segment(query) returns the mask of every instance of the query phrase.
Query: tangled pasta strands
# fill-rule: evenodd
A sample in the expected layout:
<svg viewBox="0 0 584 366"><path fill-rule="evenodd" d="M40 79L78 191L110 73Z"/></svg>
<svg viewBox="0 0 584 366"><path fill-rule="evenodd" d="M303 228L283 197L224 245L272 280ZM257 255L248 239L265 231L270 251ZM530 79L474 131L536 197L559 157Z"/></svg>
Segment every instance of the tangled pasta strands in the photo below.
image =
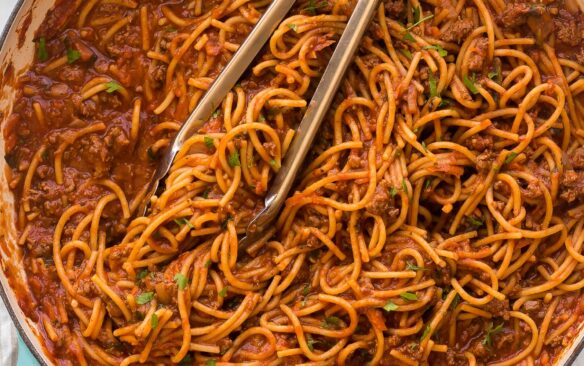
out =
<svg viewBox="0 0 584 366"><path fill-rule="evenodd" d="M579 162L569 157L582 155L580 84L581 65L558 56L551 45L532 36L518 36L496 23L494 15L506 6L498 0L457 1L450 9L415 1L418 14L407 12L407 26L387 14L387 5L382 3L345 79L296 186L274 228L252 246L241 248L238 239L255 213L294 136L294 125L301 117L334 42L343 30L352 5L346 1L327 2L310 16L303 10L285 20L272 36L269 46L247 77L227 97L209 122L181 148L162 191L153 198L151 212L130 222L120 243L106 248L106 235L99 223L104 206L119 201L125 215L134 208L113 180L99 183L110 190L91 209L75 204L63 213L54 235L53 255L58 274L80 324L75 338L83 351L76 354L82 365L90 358L102 364L177 363L192 357L199 363L212 359L227 363L271 364L406 365L485 363L502 366L553 358L559 351L554 342L575 332L577 315L570 315L563 324L553 318L578 305L581 296L584 232L583 209L565 177L581 174ZM216 60L207 55L196 58L200 75L188 77L179 61L188 50L201 44L211 26L225 32L254 13L240 2L221 1L215 11L194 20L184 19L163 7L166 18L177 26L189 28L170 42L171 55L151 54L157 61L168 63L163 99L153 113L174 109L177 120L195 105L213 78L207 72ZM95 341L106 326L127 352L112 356ZM436 38L455 26L458 17L472 25L463 43ZM103 91L101 78L83 92L88 98ZM72 235L63 236L63 229L73 217L79 217ZM156 132L176 131L178 123L158 124ZM79 291L79 280L90 280L95 291ZM154 141L153 152L169 143L168 135ZM485 350L501 341L495 360ZM42 146L31 164L34 172L44 150ZM543 310L543 319L532 316L532 307ZM195 1L195 11L203 15L202 1ZM220 22L211 14L222 14L230 18ZM83 258L76 274L76 258ZM87 132L81 129L72 140Z"/></svg>

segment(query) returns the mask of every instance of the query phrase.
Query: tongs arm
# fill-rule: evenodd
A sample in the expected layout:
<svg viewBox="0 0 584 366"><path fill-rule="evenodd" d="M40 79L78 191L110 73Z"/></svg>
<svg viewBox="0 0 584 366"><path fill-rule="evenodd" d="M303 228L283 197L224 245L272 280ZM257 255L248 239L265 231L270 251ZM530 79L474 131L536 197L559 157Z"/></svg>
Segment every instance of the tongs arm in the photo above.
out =
<svg viewBox="0 0 584 366"><path fill-rule="evenodd" d="M260 238L262 234L275 219L286 200L301 166L311 146L315 136L334 98L347 69L350 64L371 19L379 3L379 0L359 0L325 70L303 118L297 130L296 135L287 152L281 167L274 179L265 199L264 209L258 213L248 226L244 242L252 242Z"/></svg>
<svg viewBox="0 0 584 366"><path fill-rule="evenodd" d="M142 199L138 209L140 213L145 214L150 201L150 197L154 194L160 182L168 173L176 155L186 140L192 136L210 117L228 93L232 89L262 48L267 42L276 28L282 21L296 0L274 0L247 37L215 80L196 107L191 113L159 160L155 173Z"/></svg>

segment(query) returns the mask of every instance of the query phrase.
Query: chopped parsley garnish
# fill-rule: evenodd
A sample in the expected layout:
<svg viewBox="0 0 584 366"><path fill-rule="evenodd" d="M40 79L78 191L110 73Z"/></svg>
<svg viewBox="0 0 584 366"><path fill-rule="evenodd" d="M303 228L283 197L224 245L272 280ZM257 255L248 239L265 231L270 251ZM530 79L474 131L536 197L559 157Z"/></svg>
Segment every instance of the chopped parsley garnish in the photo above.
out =
<svg viewBox="0 0 584 366"><path fill-rule="evenodd" d="M398 309L398 305L397 305L390 300L388 300L386 304L383 307L384 310L388 312L394 311Z"/></svg>
<svg viewBox="0 0 584 366"><path fill-rule="evenodd" d="M423 49L428 50L436 50L441 57L446 57L448 54L447 50L445 50L442 46L438 45L427 45L429 46L424 46Z"/></svg>
<svg viewBox="0 0 584 366"><path fill-rule="evenodd" d="M214 147L214 142L213 138L209 137L210 136L205 136L204 138L204 142L207 148L210 149Z"/></svg>
<svg viewBox="0 0 584 366"><path fill-rule="evenodd" d="M182 226L186 225L190 228L193 229L195 228L189 220L185 218L181 218L179 219L174 219L174 221L177 225Z"/></svg>
<svg viewBox="0 0 584 366"><path fill-rule="evenodd" d="M417 301L418 299L417 295L415 293L407 292L402 292L401 294L400 292L400 297L406 300L411 301Z"/></svg>
<svg viewBox="0 0 584 366"><path fill-rule="evenodd" d="M512 152L506 157L505 162L505 164L510 164L518 155L517 153L513 152Z"/></svg>
<svg viewBox="0 0 584 366"><path fill-rule="evenodd" d="M397 189L395 187L391 187L390 192L391 197L395 197L397 194Z"/></svg>
<svg viewBox="0 0 584 366"><path fill-rule="evenodd" d="M402 185L403 191L407 194L408 194L408 190L405 178L403 179L402 180Z"/></svg>
<svg viewBox="0 0 584 366"><path fill-rule="evenodd" d="M492 345L492 337L497 334L502 332L503 330L504 323L502 323L493 328L493 323L491 322L487 328L485 337L482 342L482 344L491 347Z"/></svg>
<svg viewBox="0 0 584 366"><path fill-rule="evenodd" d="M206 261L204 265L205 268L209 268L211 266L212 262L210 259Z"/></svg>
<svg viewBox="0 0 584 366"><path fill-rule="evenodd" d="M212 359L208 359L205 363L205 366L215 366L216 364L216 360Z"/></svg>
<svg viewBox="0 0 584 366"><path fill-rule="evenodd" d="M399 50L404 56L410 60L411 60L413 56L412 55L411 51L408 51L410 50L404 48Z"/></svg>
<svg viewBox="0 0 584 366"><path fill-rule="evenodd" d="M406 41L413 42L415 42L416 41L412 34L410 32L406 32L404 35L403 39Z"/></svg>
<svg viewBox="0 0 584 366"><path fill-rule="evenodd" d="M417 7L413 7L413 18L415 23L419 21L420 20L421 10L419 6Z"/></svg>
<svg viewBox="0 0 584 366"><path fill-rule="evenodd" d="M296 24L288 24L288 27L295 32L298 33L298 28Z"/></svg>
<svg viewBox="0 0 584 366"><path fill-rule="evenodd" d="M213 118L217 118L219 116L220 112L220 111L221 110L217 109L213 112L212 116Z"/></svg>
<svg viewBox="0 0 584 366"><path fill-rule="evenodd" d="M264 115L262 114L260 114L258 118L259 123L260 122L264 122L266 119Z"/></svg>
<svg viewBox="0 0 584 366"><path fill-rule="evenodd" d="M478 94L479 92L475 84L476 82L476 78L474 74L469 80L468 74L463 77L463 82L464 84L469 90L472 94Z"/></svg>
<svg viewBox="0 0 584 366"><path fill-rule="evenodd" d="M418 266L410 262L407 262L406 266L406 270L416 271L425 270L426 270L426 268Z"/></svg>
<svg viewBox="0 0 584 366"><path fill-rule="evenodd" d="M432 14L428 16L421 19L420 19L410 26L406 27L407 31L409 31L426 21L431 19L434 18L434 14Z"/></svg>
<svg viewBox="0 0 584 366"><path fill-rule="evenodd" d="M192 360L190 354L188 354L179 362L179 366L190 366L192 364Z"/></svg>
<svg viewBox="0 0 584 366"><path fill-rule="evenodd" d="M429 324L425 326L425 328L420 340L422 341L423 340L428 336L431 330L431 328Z"/></svg>
<svg viewBox="0 0 584 366"><path fill-rule="evenodd" d="M139 305L143 305L148 303L152 301L154 297L154 292L146 292L137 296L136 301Z"/></svg>
<svg viewBox="0 0 584 366"><path fill-rule="evenodd" d="M460 302L460 295L458 294L456 294L450 306L451 309L455 309L457 307Z"/></svg>
<svg viewBox="0 0 584 366"><path fill-rule="evenodd" d="M49 57L48 52L46 46L46 39L43 37L42 36L39 40L38 49L38 59L42 62L46 61Z"/></svg>
<svg viewBox="0 0 584 366"><path fill-rule="evenodd" d="M317 341L313 339L311 335L309 333L306 338L307 345L310 350L310 351L314 351L314 344L318 342Z"/></svg>
<svg viewBox="0 0 584 366"><path fill-rule="evenodd" d="M148 274L148 270L144 269L140 271L139 271L136 276L137 281L140 281L144 279Z"/></svg>
<svg viewBox="0 0 584 366"><path fill-rule="evenodd" d="M228 290L228 286L226 286L222 288L218 293L219 296L221 297L225 297L227 294Z"/></svg>
<svg viewBox="0 0 584 366"><path fill-rule="evenodd" d="M473 216L468 216L467 219L468 222L474 226L480 227L481 226L484 224L482 220Z"/></svg>
<svg viewBox="0 0 584 366"><path fill-rule="evenodd" d="M174 277L175 282L176 280L177 285L180 290L184 290L187 286L188 284L188 280L186 276L185 276L181 273L177 273Z"/></svg>
<svg viewBox="0 0 584 366"><path fill-rule="evenodd" d="M429 85L430 97L437 97L439 96L437 88L437 82L433 72L431 71L429 71L429 73L428 77L429 77L428 81Z"/></svg>
<svg viewBox="0 0 584 366"><path fill-rule="evenodd" d="M107 87L106 92L108 93L112 93L122 88L121 85L116 82L112 80L105 84Z"/></svg>
<svg viewBox="0 0 584 366"><path fill-rule="evenodd" d="M309 294L310 290L310 285L307 284L304 288L303 287L302 294L303 296L307 296Z"/></svg>
<svg viewBox="0 0 584 366"><path fill-rule="evenodd" d="M316 15L318 9L327 6L327 2L325 1L324 0L317 4L315 1L316 0L309 0L307 6L303 9L307 12L312 15Z"/></svg>
<svg viewBox="0 0 584 366"><path fill-rule="evenodd" d="M326 317L323 322L323 327L328 328L326 329L331 328L339 325L341 320L338 317L334 316L328 316L330 317Z"/></svg>
<svg viewBox="0 0 584 366"><path fill-rule="evenodd" d="M502 75L501 62L499 58L495 58L493 61L493 69L488 73L488 77L493 80L500 84L501 83L503 78Z"/></svg>
<svg viewBox="0 0 584 366"><path fill-rule="evenodd" d="M155 329L158 325L159 321L158 317L156 313L153 313L151 317L151 325L152 329Z"/></svg>
<svg viewBox="0 0 584 366"><path fill-rule="evenodd" d="M276 161L273 159L272 158L269 162L270 166L272 166L272 167L276 166Z"/></svg>
<svg viewBox="0 0 584 366"><path fill-rule="evenodd" d="M229 155L229 165L233 167L240 166L240 160L239 153L236 149L234 152Z"/></svg>
<svg viewBox="0 0 584 366"><path fill-rule="evenodd" d="M426 145L424 141L422 141L421 144L424 150L425 151L427 152L428 150Z"/></svg>
<svg viewBox="0 0 584 366"><path fill-rule="evenodd" d="M76 50L71 48L67 48L67 61L70 65L71 64L78 60L81 56L80 52Z"/></svg>
<svg viewBox="0 0 584 366"><path fill-rule="evenodd" d="M451 100L444 98L443 97L439 105L439 108L441 108L455 104Z"/></svg>
<svg viewBox="0 0 584 366"><path fill-rule="evenodd" d="M221 227L224 231L226 229L229 221L233 220L233 217L230 215L228 215L226 219L221 223Z"/></svg>
<svg viewBox="0 0 584 366"><path fill-rule="evenodd" d="M429 189L432 181L432 177L428 178L425 181L425 187L424 187L425 189Z"/></svg>

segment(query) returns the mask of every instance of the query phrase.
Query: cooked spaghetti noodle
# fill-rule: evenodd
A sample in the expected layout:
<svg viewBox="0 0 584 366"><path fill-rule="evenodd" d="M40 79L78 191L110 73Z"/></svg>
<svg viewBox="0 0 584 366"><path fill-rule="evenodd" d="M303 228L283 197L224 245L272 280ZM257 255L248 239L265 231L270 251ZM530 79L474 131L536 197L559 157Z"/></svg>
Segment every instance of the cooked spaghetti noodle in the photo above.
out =
<svg viewBox="0 0 584 366"><path fill-rule="evenodd" d="M272 36L263 53L202 128L180 150L162 189L153 197L149 215L132 219L158 156L271 1L227 0L174 2L118 0L61 1L46 19L38 34L37 63L20 79L21 93L5 130L12 187L18 199L18 226L33 303L21 305L43 330L48 351L57 364L305 365L552 365L583 325L584 201L583 57L582 14L573 1L536 4L495 0L385 1L379 7L295 187L273 229L260 241L243 248L238 239L261 206L272 177L278 172L301 117L354 4L351 0L300 1Z"/></svg>

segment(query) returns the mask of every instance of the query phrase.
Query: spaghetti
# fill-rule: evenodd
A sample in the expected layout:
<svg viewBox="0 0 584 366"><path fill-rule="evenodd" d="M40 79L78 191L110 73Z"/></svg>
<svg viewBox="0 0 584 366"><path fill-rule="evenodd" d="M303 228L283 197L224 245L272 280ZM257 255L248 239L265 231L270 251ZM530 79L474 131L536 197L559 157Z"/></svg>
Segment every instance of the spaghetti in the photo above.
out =
<svg viewBox="0 0 584 366"><path fill-rule="evenodd" d="M301 1L273 34L261 56L200 130L181 149L147 216L132 219L160 150L164 148L270 1L229 0L173 2L118 0L60 1L39 29L37 61L21 79L21 93L6 129L12 188L19 199L17 224L34 305L24 309L43 329L48 352L59 365L215 364L286 365L551 365L582 327L584 253L584 161L582 37L570 27L581 27L582 14L573 1L536 4L495 0L384 1L377 11L295 188L273 229L255 244L241 248L238 239L261 206L271 179L279 169L312 92L355 3L351 0Z"/></svg>

